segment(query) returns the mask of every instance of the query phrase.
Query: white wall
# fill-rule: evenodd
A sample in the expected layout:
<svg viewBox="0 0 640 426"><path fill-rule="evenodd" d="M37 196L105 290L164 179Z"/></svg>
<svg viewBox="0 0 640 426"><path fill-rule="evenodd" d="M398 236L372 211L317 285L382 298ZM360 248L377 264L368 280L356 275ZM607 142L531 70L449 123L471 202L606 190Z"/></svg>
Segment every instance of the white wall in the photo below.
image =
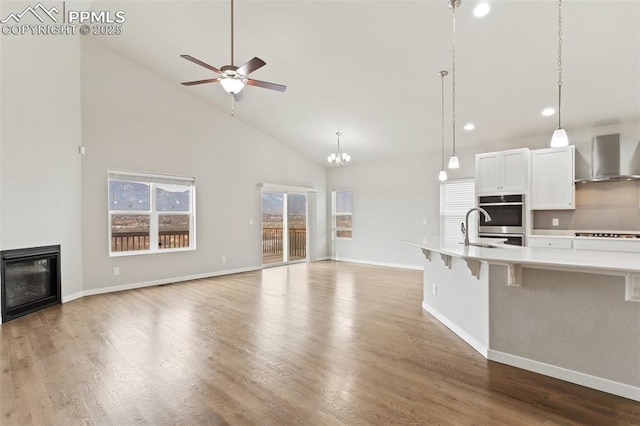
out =
<svg viewBox="0 0 640 426"><path fill-rule="evenodd" d="M93 40L84 38L82 46L82 134L87 153L83 158L83 214L84 286L89 293L124 285L160 281L180 277L259 267L261 263L260 194L256 187L261 182L284 185L316 188L318 192L316 207L318 214L310 214L310 218L315 218L315 245L310 251L320 257L327 256L326 188L327 172L325 168L304 158L278 142L203 101L194 94L194 89L181 86L179 82L167 81ZM197 200L197 251L153 254L112 258L108 257L106 172L110 168L195 176ZM120 275L114 276L112 272L114 266L119 266ZM221 256L226 256L226 263L221 262Z"/></svg>
<svg viewBox="0 0 640 426"><path fill-rule="evenodd" d="M430 231L437 230L439 186L430 184L428 170L435 168L433 159L421 157L407 157L363 164L353 164L348 167L332 169L329 174L329 186L331 190L348 189L353 190L353 236L351 241L333 240L332 257L339 260L353 260L384 264L422 267L421 255L417 249L400 243L404 239L412 239L426 237ZM423 219L427 219L427 226L423 225ZM326 214L330 215L330 205Z"/></svg>
<svg viewBox="0 0 640 426"><path fill-rule="evenodd" d="M62 298L82 291L81 202L81 162L78 150L81 141L80 50L78 37L54 36L1 36L1 55L2 59L0 137L1 141L0 190L2 201L0 209L0 233L2 237L0 244L2 250L61 244ZM13 10L10 3L3 5L3 12Z"/></svg>

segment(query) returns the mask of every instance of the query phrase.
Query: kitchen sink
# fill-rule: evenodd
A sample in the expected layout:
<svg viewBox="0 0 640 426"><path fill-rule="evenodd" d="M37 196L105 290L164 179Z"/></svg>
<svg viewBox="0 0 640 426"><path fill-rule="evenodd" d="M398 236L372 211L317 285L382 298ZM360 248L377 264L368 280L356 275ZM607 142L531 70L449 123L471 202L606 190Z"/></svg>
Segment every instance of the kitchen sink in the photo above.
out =
<svg viewBox="0 0 640 426"><path fill-rule="evenodd" d="M481 243L472 242L468 244L471 246L483 248L499 248L498 246L482 243ZM459 244L465 244L460 242Z"/></svg>

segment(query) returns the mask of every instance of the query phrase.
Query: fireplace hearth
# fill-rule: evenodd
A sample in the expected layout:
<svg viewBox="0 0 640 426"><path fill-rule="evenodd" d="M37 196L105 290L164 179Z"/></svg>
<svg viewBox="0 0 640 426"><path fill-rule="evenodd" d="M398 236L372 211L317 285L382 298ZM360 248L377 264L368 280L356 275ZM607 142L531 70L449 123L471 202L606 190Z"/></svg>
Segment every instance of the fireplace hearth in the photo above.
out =
<svg viewBox="0 0 640 426"><path fill-rule="evenodd" d="M50 306L61 303L60 245L0 251L1 263L0 277L1 281L1 296L2 322L6 322Z"/></svg>

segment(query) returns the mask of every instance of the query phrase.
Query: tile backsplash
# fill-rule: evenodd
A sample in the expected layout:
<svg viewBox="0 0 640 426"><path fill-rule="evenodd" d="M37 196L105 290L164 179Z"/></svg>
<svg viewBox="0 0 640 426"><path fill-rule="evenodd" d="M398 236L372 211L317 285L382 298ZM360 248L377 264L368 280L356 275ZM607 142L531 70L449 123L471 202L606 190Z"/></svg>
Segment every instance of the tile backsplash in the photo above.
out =
<svg viewBox="0 0 640 426"><path fill-rule="evenodd" d="M626 231L640 233L640 181L611 181L607 182L576 183L576 209L572 210L533 211L533 229L568 230L599 230ZM559 220L559 226L551 226L555 217Z"/></svg>

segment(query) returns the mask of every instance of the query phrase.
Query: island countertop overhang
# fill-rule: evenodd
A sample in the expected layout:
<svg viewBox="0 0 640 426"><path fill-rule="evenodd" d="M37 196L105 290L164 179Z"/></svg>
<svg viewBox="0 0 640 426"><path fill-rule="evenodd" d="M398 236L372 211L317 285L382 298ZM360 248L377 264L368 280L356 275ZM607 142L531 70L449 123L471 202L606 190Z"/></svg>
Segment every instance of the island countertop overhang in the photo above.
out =
<svg viewBox="0 0 640 426"><path fill-rule="evenodd" d="M501 245L491 248L486 248L474 246L466 246L454 241L443 241L438 238L428 238L422 241L406 240L402 242L421 249L459 258L490 263L513 264L537 268L566 268L597 272L615 272L640 274L640 253L632 252L612 252L600 250L563 249L555 248L523 247L517 246Z"/></svg>

